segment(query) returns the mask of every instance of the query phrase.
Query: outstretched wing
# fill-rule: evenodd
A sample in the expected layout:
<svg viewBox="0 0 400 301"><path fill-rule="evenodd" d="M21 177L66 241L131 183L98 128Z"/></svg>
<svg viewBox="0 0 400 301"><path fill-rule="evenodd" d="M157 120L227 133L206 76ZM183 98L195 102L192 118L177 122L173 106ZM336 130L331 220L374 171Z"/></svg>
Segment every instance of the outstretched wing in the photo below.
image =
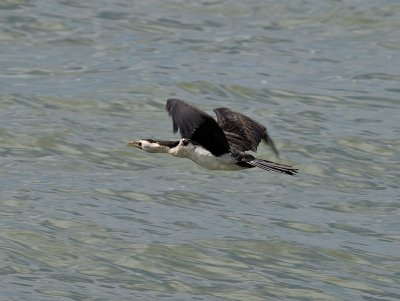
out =
<svg viewBox="0 0 400 301"><path fill-rule="evenodd" d="M173 130L175 134L179 130L182 137L187 138L202 146L216 156L219 156L225 153L229 152L229 143L223 131L215 120L211 116L195 107L190 105L183 101L178 99L168 99L166 105L166 110L172 118L173 124Z"/></svg>
<svg viewBox="0 0 400 301"><path fill-rule="evenodd" d="M271 137L268 135L267 130L264 126L243 114L232 111L226 108L218 108L213 110L217 116L217 122L224 132L232 148L243 152L250 150L256 152L258 146L262 139L271 147L274 153L278 156L278 152Z"/></svg>

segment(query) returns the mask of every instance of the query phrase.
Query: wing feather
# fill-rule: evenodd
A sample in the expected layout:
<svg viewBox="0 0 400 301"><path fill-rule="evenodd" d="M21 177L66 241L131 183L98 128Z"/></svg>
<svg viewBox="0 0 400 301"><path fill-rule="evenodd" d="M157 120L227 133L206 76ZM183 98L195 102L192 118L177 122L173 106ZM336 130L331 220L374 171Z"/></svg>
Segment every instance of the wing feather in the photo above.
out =
<svg viewBox="0 0 400 301"><path fill-rule="evenodd" d="M178 99L168 99L166 105L166 110L172 118L173 124L173 132L175 133L179 130L182 137L187 138L209 150L214 155L219 156L230 151L229 144L225 134L216 121L210 115L183 101Z"/></svg>
<svg viewBox="0 0 400 301"><path fill-rule="evenodd" d="M242 152L250 150L256 152L259 144L263 139L268 144L277 156L278 152L271 137L268 134L267 130L264 126L245 115L226 108L218 108L213 110L215 111L217 118L217 122L224 132L232 148Z"/></svg>

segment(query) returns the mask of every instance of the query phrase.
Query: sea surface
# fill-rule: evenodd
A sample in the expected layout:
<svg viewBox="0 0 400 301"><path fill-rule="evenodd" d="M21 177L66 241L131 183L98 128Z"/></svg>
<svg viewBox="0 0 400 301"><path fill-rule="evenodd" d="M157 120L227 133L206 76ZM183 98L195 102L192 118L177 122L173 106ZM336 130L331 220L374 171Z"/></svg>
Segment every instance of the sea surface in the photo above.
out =
<svg viewBox="0 0 400 301"><path fill-rule="evenodd" d="M61 301L161 300L254 301L273 300L286 301L400 301L400 2L396 0L203 1L57 0L2 0L0 4L0 301ZM129 141L142 138L179 139L172 131L172 123L165 109L165 100L172 97L184 99L213 115L212 108L225 107L247 114L267 127L281 154L278 159L264 144L258 149L258 157L296 166L301 171L294 177L254 169L234 172L204 170L190 161L161 154L149 154L126 145Z"/></svg>

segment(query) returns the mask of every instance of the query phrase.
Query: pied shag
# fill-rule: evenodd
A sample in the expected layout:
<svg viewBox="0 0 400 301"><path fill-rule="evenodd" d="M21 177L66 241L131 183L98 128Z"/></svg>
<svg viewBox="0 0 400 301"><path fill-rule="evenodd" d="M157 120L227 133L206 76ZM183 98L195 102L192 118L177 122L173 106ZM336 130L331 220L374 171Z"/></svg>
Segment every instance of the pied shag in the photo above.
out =
<svg viewBox="0 0 400 301"><path fill-rule="evenodd" d="M256 152L259 144L263 139L268 144L277 156L278 152L274 144L265 127L241 113L235 112L225 108L219 108L213 109L217 117L217 121L208 114L181 100L177 99L168 99L166 105L166 110L172 118L173 124L173 132L175 133L179 130L182 138L178 141L165 141L161 140L145 139L129 142L128 145L138 148L150 153L168 153L176 157L188 158L204 168L216 170L236 170L257 167L269 171L294 175L297 173L298 169L290 166L256 158L245 151L251 151Z"/></svg>

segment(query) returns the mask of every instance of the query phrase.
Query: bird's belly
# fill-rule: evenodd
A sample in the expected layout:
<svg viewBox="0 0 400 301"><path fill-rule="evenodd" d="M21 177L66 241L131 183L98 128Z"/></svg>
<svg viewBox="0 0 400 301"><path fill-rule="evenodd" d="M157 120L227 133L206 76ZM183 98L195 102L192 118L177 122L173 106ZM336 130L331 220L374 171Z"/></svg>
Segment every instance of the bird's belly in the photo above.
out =
<svg viewBox="0 0 400 301"><path fill-rule="evenodd" d="M232 157L228 154L217 157L213 155L207 151L206 152L202 151L198 151L191 154L188 158L195 162L197 164L207 169L214 170L239 170L244 168L237 165L237 160Z"/></svg>

